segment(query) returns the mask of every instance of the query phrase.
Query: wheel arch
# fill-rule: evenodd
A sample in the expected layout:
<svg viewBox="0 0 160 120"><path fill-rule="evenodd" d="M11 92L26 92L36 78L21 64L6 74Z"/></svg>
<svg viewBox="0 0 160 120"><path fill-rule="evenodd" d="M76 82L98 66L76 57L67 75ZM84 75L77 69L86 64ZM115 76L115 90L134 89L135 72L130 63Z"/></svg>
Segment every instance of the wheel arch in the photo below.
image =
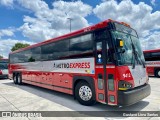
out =
<svg viewBox="0 0 160 120"><path fill-rule="evenodd" d="M73 87L72 85L73 91L73 95L75 100L76 99L75 94L75 89L76 85L80 82L87 82L90 86L93 91L93 98L96 99L95 88L95 83L93 78L89 76L74 76L73 79L73 85L72 83Z"/></svg>

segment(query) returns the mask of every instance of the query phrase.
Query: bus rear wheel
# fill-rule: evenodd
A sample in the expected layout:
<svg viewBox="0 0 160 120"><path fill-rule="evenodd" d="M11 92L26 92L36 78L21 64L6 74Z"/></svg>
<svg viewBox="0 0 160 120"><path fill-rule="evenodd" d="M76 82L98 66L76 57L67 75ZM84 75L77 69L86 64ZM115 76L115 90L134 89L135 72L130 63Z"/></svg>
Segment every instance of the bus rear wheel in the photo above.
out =
<svg viewBox="0 0 160 120"><path fill-rule="evenodd" d="M18 83L17 80L17 75L13 75L13 81L16 85Z"/></svg>
<svg viewBox="0 0 160 120"><path fill-rule="evenodd" d="M157 77L160 77L160 69L157 69L155 73L156 78Z"/></svg>
<svg viewBox="0 0 160 120"><path fill-rule="evenodd" d="M17 77L17 82L20 86L22 83L22 81L21 74L18 74Z"/></svg>
<svg viewBox="0 0 160 120"><path fill-rule="evenodd" d="M93 105L95 102L94 94L92 89L87 82L81 82L77 84L75 90L75 94L76 98L80 104L88 106Z"/></svg>

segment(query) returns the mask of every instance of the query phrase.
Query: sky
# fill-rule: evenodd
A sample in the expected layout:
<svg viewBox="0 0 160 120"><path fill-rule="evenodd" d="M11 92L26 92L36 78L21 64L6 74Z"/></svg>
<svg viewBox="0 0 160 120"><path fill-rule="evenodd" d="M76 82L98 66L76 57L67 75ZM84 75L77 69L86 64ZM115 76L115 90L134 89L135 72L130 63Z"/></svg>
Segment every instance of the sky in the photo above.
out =
<svg viewBox="0 0 160 120"><path fill-rule="evenodd" d="M141 44L143 50L146 50L160 48L160 0L0 0L0 54L6 58L7 58L10 51L13 46L18 42L24 43L33 44L71 32L70 31L70 22L68 18L71 18L71 27L72 31L73 31L95 24L107 19L111 19L125 22L131 25L131 27L135 29L138 33Z"/></svg>

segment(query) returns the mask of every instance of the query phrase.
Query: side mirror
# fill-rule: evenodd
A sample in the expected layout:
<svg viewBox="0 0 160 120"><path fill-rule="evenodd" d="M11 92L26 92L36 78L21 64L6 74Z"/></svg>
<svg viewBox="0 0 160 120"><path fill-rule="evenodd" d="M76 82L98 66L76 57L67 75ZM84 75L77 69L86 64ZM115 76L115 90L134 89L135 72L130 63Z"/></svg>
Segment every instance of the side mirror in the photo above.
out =
<svg viewBox="0 0 160 120"><path fill-rule="evenodd" d="M124 45L124 44L123 40L118 38L117 40L116 38L116 43L118 48L122 48Z"/></svg>

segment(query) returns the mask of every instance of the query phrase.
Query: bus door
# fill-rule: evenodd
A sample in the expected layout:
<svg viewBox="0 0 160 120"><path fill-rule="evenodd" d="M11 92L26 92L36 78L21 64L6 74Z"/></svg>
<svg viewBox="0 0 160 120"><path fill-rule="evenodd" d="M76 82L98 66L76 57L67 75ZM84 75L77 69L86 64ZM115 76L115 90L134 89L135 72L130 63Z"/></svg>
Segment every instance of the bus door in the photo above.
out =
<svg viewBox="0 0 160 120"><path fill-rule="evenodd" d="M102 33L97 33L99 34L95 34L95 49L96 47L95 54L95 59L96 81L97 79L96 83L97 93L96 91L97 101L98 101L102 103L106 103L112 105L116 105L117 103L117 93L116 89L115 72L115 66L112 61L111 59L113 55L112 51L110 49L108 44L108 40L109 38L105 35L102 35ZM101 34L101 37L97 38L96 35L100 36ZM105 32L103 31L103 34L107 32Z"/></svg>

